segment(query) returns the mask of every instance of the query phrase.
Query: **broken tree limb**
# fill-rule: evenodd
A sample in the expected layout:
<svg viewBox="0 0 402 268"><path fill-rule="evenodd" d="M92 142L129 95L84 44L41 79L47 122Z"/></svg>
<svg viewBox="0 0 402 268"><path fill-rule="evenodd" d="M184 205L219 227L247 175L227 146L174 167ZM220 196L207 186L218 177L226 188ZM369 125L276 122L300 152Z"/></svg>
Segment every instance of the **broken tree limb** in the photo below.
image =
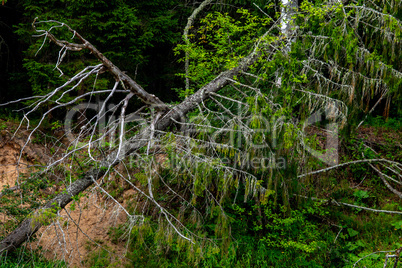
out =
<svg viewBox="0 0 402 268"><path fill-rule="evenodd" d="M369 164L371 168L373 168L378 174L381 179L389 190L391 191L400 198L402 198L402 193L397 190L390 185L384 176L386 174L383 174L379 169L377 165L377 169L374 165L370 164Z"/></svg>
<svg viewBox="0 0 402 268"><path fill-rule="evenodd" d="M74 182L61 193L56 196L40 209L32 216L26 219L12 232L0 242L0 254L13 251L35 234L44 223L36 218L40 218L41 212L51 209L55 211L59 211L72 201L73 197L84 191L98 180L110 170L114 166L118 164L126 158L134 153L139 149L147 145L152 129L148 126L135 136L126 141L122 149L117 150L112 153L97 167L93 168L82 177ZM208 98L210 93L216 92L232 82L235 76L239 76L243 72L247 71L250 66L255 63L261 54L259 47L264 42L259 42L254 49L248 56L243 58L236 67L223 72L210 82L204 86L191 96L187 98L181 103L175 106L162 116L157 117L153 125L153 130L164 131L175 121L180 121L187 113L195 108L200 103ZM101 57L108 71L113 74L120 75L121 71L105 58L102 58L103 55L77 33L75 33L91 51ZM123 78L127 77L127 81L133 81L129 76L124 74ZM160 108L160 102L154 103L153 104ZM137 96L142 93L134 92Z"/></svg>
<svg viewBox="0 0 402 268"><path fill-rule="evenodd" d="M129 76L122 71L116 66L107 58L94 46L90 42L85 39L76 31L66 24L57 21L51 20L53 21L45 21L48 22L52 22L58 24L58 27L66 27L69 31L73 33L74 37L76 37L83 43L79 44L73 43L58 39L50 32L52 28L48 30L37 30L35 25L43 22L33 22L33 28L39 33L41 33L47 37L53 42L57 45L65 49L73 51L78 51L84 49L88 49L98 60L102 62L104 68L111 73L114 77L116 81L121 81L126 88L128 89L147 105L151 105L158 110L162 110L164 111L168 110L168 106L157 97L154 95L147 92L137 83Z"/></svg>
<svg viewBox="0 0 402 268"><path fill-rule="evenodd" d="M339 206L341 205L355 208L369 211L379 213L393 214L397 214L402 215L402 212L398 211L394 211L384 210L374 209L366 207L360 206L342 202L337 201L333 199L327 200L329 199L323 199L312 197L305 196L301 195L294 195L296 196L317 201L319 201L326 202L326 203L334 205Z"/></svg>

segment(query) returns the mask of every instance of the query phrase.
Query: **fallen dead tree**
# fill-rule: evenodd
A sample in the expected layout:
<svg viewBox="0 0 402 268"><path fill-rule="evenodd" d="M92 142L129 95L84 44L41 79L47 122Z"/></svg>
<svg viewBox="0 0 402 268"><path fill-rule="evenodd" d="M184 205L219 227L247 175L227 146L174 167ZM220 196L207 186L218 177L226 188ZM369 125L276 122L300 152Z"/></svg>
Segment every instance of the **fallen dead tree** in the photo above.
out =
<svg viewBox="0 0 402 268"><path fill-rule="evenodd" d="M275 195L275 201L280 190L284 206L290 206L289 201L294 195L292 187L295 181L313 177L320 173L352 164L382 162L396 174L400 176L401 165L397 162L384 159L365 159L338 164L337 148L324 156L305 145L304 128L319 120L308 115L313 114L327 114L325 119L338 126L325 129L327 144L337 145L337 129L347 124L348 108L344 101L355 101L356 96L362 99L370 94L364 87L359 93L355 82L360 79L363 86L376 88L382 99L388 91L387 81L381 77L385 67L380 64L374 78L358 73L366 56L363 44L358 44L359 60L355 69L351 68L349 62L328 61L323 59L323 52L334 37L318 35L304 29L292 28L289 14L298 15L283 8L283 16L276 21L270 19L259 29L260 35L254 37L254 29L249 29L244 40L249 46L232 55L233 48L229 46L227 55L231 57L226 64L224 55L218 65L216 74L209 70L206 75L207 82L194 81L202 68L192 68L190 62L199 60L191 52L191 39L188 35L195 17L201 9L212 1L206 0L194 11L185 30L185 66L186 90L190 90L190 83L196 84L197 90L178 105L169 105L147 91L109 60L86 39L66 24L56 21L35 21L34 26L39 36L61 47L56 67L63 74L59 66L68 51L89 51L100 63L93 66L88 66L68 80L65 84L38 98L23 118L28 121L28 115L51 99L55 105L43 115L40 125L47 114L56 109L69 107L81 99L97 94L108 94L106 100L99 105L97 115L74 131L79 134L77 138L67 131L72 149L46 167L46 171L67 161L68 157L82 151L87 151L87 165L92 167L76 180L67 185L66 189L24 220L17 228L0 242L0 253L11 252L30 239L41 227L46 224L77 196L93 185L118 204L101 184L104 177L112 172L120 175L116 165L125 165L129 156L140 156L145 159L162 147L159 154L167 154L173 145L178 158L190 160L190 164L181 163L182 167L172 171L177 176L187 176L192 179L183 183L190 194L184 197L169 186L156 166L138 167L146 170L144 187L137 187L135 175L127 174L124 180L158 210L169 229L187 242L194 243L200 238L185 227L179 218L185 214L180 210L177 217L156 200L153 182L155 178L159 179L165 190L181 201L183 210L189 207L200 214L192 204L202 190L205 212L213 206L222 212L219 226L227 232L225 237L230 237L227 218L221 205L230 190L235 189L235 202L240 183L244 183L244 201L248 198L263 199L266 193ZM63 101L62 96L76 88L87 78L100 75L105 72L110 73L115 81L113 89L87 92L69 101ZM146 115L140 119L145 122L132 137L125 141L124 126L131 116L126 114L130 99L135 96L145 105L133 113L135 118L146 109ZM119 130L118 143L98 159L93 154L93 149L113 132ZM303 51L309 56L292 59L291 46L298 39L306 38L311 44ZM120 107L120 114L117 120L107 123L110 127L102 133L95 132L106 113L116 112ZM308 164L311 159L305 152L305 148L330 167L312 171ZM52 29L66 29L77 43L58 39ZM125 94L118 105L108 109L107 102L117 92ZM122 209L127 215L130 227L138 223L139 216ZM337 99L330 96L335 90L347 97ZM335 12L334 3L330 2L325 12ZM396 77L400 76L400 71L392 69L387 71ZM197 111L198 116L188 118L191 111ZM337 22L341 25L348 19L340 17ZM299 111L304 109L308 116L300 115ZM363 13L371 13L372 9L363 9ZM255 158L259 161L258 166L253 166ZM207 134L202 138L197 137L198 133ZM230 46L233 36L226 40ZM385 210L370 210L383 213ZM278 156L285 156L281 159L274 159ZM190 76L196 76L191 82ZM293 1L290 6L295 7Z"/></svg>
<svg viewBox="0 0 402 268"><path fill-rule="evenodd" d="M237 66L220 74L213 80L186 99L181 103L171 108L162 102L155 96L147 92L131 78L112 63L89 42L66 24L54 21L62 27L67 27L81 42L80 44L72 43L63 40L59 40L49 32L46 32L46 36L56 44L68 50L75 51L86 49L96 56L102 64L97 71L102 73L105 69L112 74L118 82L122 82L129 90L146 104L159 111L158 112L151 125L135 136L131 138L110 155L95 168L86 173L82 178L77 180L67 187L65 191L55 197L39 210L32 217L25 220L16 229L0 242L0 253L6 251L10 252L17 248L23 243L31 238L39 229L43 225L43 221L39 220L40 214L47 210L62 210L67 204L71 202L73 197L84 191L107 173L110 169L135 152L139 149L147 146L149 139L154 131L162 131L166 129L177 121L182 121L185 116L213 93L218 91L227 85L231 83L233 78L247 71L250 66L255 63L261 53L259 51L262 46L267 45L265 41L261 37L261 42L257 44L252 52L246 57L241 60ZM122 112L122 119L125 115L124 109ZM72 78L71 82L78 78ZM132 95L125 100L127 101Z"/></svg>

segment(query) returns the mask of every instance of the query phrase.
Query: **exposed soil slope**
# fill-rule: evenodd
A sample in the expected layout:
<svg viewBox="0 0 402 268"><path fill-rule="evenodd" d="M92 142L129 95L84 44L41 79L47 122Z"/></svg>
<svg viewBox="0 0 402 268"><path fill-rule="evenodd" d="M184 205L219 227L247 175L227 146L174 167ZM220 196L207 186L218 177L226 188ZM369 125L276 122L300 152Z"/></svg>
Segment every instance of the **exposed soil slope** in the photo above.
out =
<svg viewBox="0 0 402 268"><path fill-rule="evenodd" d="M69 204L60 214L57 221L50 225L42 228L37 235L38 239L29 243L28 248L34 249L40 247L44 255L50 259L54 259L65 260L72 267L81 267L85 266L85 260L89 254L96 254L97 250L102 249L107 249L110 253L110 258L114 259L117 267L124 262L125 245L112 243L108 234L110 227L125 223L126 218L120 207L113 202L104 199L100 193L92 188L87 192L85 197L81 198L80 202L75 204L74 210ZM30 142L24 149L23 153L20 158L21 147L23 148L28 137L29 133L25 131L20 132L17 137L13 137L13 131L17 126L7 122L8 128L0 131L0 193L6 186L16 190L19 176L33 172L33 164L45 165L49 158L50 153L48 149L45 145L34 142ZM0 236L8 233L7 227L11 221L15 221L12 216L0 212ZM128 190L124 195L125 199L133 195L133 191ZM0 120L4 127L5 122Z"/></svg>

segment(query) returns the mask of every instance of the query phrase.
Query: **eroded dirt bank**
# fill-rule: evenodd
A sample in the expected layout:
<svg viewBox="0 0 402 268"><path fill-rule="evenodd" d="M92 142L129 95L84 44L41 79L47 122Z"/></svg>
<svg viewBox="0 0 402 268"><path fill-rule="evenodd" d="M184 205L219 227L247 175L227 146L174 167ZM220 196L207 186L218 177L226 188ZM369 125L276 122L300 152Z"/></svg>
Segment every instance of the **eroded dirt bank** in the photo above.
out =
<svg viewBox="0 0 402 268"><path fill-rule="evenodd" d="M84 262L90 254L95 254L103 248L110 252L109 256L118 267L122 266L125 261L124 256L126 248L124 243L112 243L112 237L109 233L110 229L126 222L126 217L119 205L114 202L107 200L96 189L92 188L72 207L70 203L58 216L56 221L50 225L41 228L37 235L37 239L27 244L27 248L32 249L40 248L46 258L64 260L72 267L82 267L89 266ZM21 150L24 146L29 133L24 131L18 137L13 137L12 129L15 125L0 131L0 193L7 186L18 191L18 184L20 176L27 176L36 169L35 166L45 165L49 159L48 148L43 144L29 142L21 155ZM0 212L0 235L4 235L10 232L9 226L18 221L7 212ZM128 199L135 193L131 189L124 193L124 200ZM120 204L125 207L125 200ZM2 206L1 198L0 194L0 206Z"/></svg>

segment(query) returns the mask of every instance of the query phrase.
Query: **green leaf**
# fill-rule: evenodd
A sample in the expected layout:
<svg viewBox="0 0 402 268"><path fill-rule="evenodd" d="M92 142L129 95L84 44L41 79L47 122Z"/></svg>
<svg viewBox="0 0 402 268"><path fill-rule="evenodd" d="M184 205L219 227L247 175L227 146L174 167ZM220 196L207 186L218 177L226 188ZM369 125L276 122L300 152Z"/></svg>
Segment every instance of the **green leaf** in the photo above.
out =
<svg viewBox="0 0 402 268"><path fill-rule="evenodd" d="M347 230L350 237L353 237L359 234L359 232L354 230L355 229L349 228Z"/></svg>

